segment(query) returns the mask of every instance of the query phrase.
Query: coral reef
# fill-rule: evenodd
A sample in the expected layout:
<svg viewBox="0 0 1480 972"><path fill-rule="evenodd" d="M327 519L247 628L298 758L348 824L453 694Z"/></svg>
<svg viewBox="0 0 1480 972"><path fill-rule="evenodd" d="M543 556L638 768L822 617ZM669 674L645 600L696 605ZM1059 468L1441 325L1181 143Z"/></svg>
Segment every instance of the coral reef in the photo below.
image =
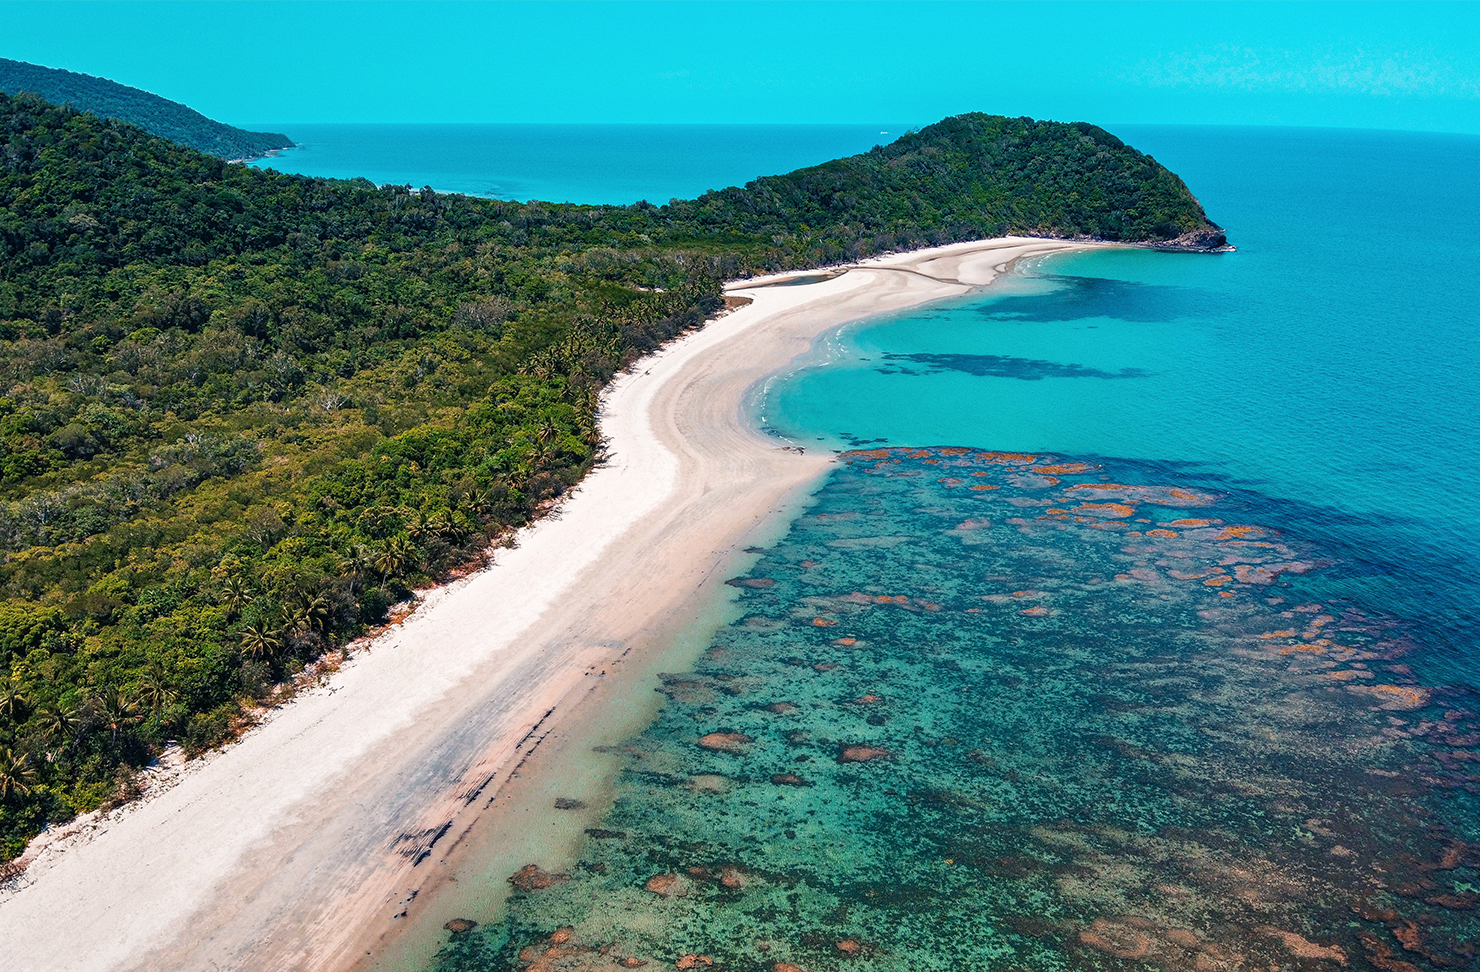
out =
<svg viewBox="0 0 1480 972"><path fill-rule="evenodd" d="M851 452L786 536L762 553L751 583L737 583L741 617L720 630L692 673L662 676L666 703L653 725L629 743L615 803L568 876L522 868L507 916L452 936L440 959L441 972L653 968L899 972L1354 970L1430 972L1474 966L1480 923L1480 716L1472 693L1422 681L1423 635L1409 623L1351 601L1342 555L1284 530L1275 505L1196 481L1170 483L1157 466L952 448Z"/></svg>

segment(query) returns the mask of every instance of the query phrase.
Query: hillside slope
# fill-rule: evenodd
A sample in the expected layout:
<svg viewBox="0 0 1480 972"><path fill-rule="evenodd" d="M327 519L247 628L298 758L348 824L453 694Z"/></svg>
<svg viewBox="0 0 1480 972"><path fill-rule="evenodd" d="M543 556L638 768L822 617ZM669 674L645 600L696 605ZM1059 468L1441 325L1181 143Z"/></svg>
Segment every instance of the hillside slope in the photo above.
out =
<svg viewBox="0 0 1480 972"><path fill-rule="evenodd" d="M13 95L24 91L34 93L56 104L65 104L101 117L122 120L157 135L223 159L245 159L259 157L273 150L291 147L295 143L285 135L248 131L215 121L183 105L143 90L93 76L0 58L0 92Z"/></svg>

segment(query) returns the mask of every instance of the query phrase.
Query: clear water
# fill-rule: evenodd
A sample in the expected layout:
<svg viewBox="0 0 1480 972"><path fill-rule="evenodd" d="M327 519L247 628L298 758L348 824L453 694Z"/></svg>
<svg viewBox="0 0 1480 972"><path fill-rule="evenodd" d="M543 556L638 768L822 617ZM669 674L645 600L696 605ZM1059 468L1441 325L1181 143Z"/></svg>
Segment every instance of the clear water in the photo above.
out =
<svg viewBox="0 0 1480 972"><path fill-rule="evenodd" d="M261 129L286 132L299 147L251 164L284 172L335 178L367 178L378 184L402 184L504 199L627 205L642 199L661 205L673 198L692 198L708 191L862 152L903 135L908 126L900 122L862 125L539 125L531 124L401 125L273 124Z"/></svg>
<svg viewBox="0 0 1480 972"><path fill-rule="evenodd" d="M1282 516L1283 503L1167 476L1163 466L955 449L850 452L805 514L739 583L744 617L721 631L694 671L664 678L668 701L658 721L630 744L616 804L573 868L518 889L503 921L451 940L439 969L617 969L623 961L734 969L881 970L1357 967L1463 967L1473 961L1480 860L1475 767L1480 721L1472 692L1423 686L1405 664L1417 649L1403 623L1326 594L1331 551L1259 524Z"/></svg>
<svg viewBox="0 0 1480 972"><path fill-rule="evenodd" d="M737 584L741 617L720 631L693 671L665 676L662 714L627 746L615 805L575 861L517 875L507 909L448 939L439 970L682 968L801 970L1438 970L1476 967L1480 916L1480 697L1476 690L1477 524L1469 492L1480 470L1477 196L1480 138L1378 133L1144 129L1120 133L1182 173L1241 249L1215 258L1107 251L1040 262L986 293L830 334L801 366L760 389L752 408L776 434L846 450L807 511Z"/></svg>

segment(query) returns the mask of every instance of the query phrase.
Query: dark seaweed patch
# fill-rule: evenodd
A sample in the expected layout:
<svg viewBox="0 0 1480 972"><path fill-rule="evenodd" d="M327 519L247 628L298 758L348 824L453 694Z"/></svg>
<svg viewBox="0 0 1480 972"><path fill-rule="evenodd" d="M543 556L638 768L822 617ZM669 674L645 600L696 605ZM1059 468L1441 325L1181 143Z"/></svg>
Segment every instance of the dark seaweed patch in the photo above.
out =
<svg viewBox="0 0 1480 972"><path fill-rule="evenodd" d="M880 373L914 375L935 374L947 371L956 371L983 377L998 377L1034 381L1049 378L1075 378L1122 379L1148 377L1151 373L1140 368L1124 368L1117 371L1107 371L1074 364L1063 364L1040 360L994 355L915 353L887 353L882 357L891 361L905 361L926 367L924 371L901 366L886 366L875 369Z"/></svg>
<svg viewBox="0 0 1480 972"><path fill-rule="evenodd" d="M992 319L1019 321L1027 323L1053 323L1095 318L1154 323L1206 316L1218 310L1213 295L1195 288L1103 278L1066 275L1044 275L1056 286L1050 292L1030 295L1007 295L982 303L978 313Z"/></svg>

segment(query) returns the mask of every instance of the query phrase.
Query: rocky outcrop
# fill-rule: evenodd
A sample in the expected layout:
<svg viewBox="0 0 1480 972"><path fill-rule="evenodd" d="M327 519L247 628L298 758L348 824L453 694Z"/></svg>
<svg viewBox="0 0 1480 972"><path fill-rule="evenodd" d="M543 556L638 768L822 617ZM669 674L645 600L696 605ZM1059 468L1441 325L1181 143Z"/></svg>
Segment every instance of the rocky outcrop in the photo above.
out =
<svg viewBox="0 0 1480 972"><path fill-rule="evenodd" d="M1145 244L1153 249L1175 252L1229 252L1235 249L1227 240L1226 234L1219 228L1212 227L1185 233L1171 240Z"/></svg>

